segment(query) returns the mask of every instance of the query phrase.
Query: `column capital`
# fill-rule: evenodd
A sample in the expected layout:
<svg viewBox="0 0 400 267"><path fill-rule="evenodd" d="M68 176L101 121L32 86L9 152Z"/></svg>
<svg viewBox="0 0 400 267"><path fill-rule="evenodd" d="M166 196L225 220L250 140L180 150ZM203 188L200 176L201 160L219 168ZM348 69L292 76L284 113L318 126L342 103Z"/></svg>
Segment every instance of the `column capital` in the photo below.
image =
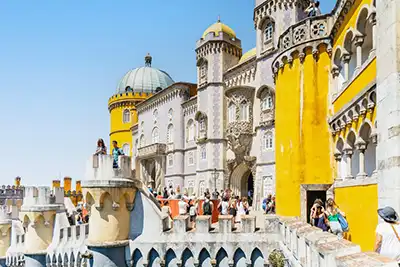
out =
<svg viewBox="0 0 400 267"><path fill-rule="evenodd" d="M362 46L364 42L365 36L361 35L357 35L354 39L354 45L358 47L361 47Z"/></svg>
<svg viewBox="0 0 400 267"><path fill-rule="evenodd" d="M350 156L350 158L353 153L353 147L352 147L348 145L346 145L344 149L343 150L343 151L346 156Z"/></svg>
<svg viewBox="0 0 400 267"><path fill-rule="evenodd" d="M334 64L331 70L331 71L333 78L335 78L339 76L340 72L340 67L339 67L335 65Z"/></svg>
<svg viewBox="0 0 400 267"><path fill-rule="evenodd" d="M339 162L341 161L342 157L342 152L341 152L337 150L334 154L335 160Z"/></svg>
<svg viewBox="0 0 400 267"><path fill-rule="evenodd" d="M363 139L359 137L356 141L355 144L356 147L359 151L364 152L367 148L368 142L364 141Z"/></svg>
<svg viewBox="0 0 400 267"><path fill-rule="evenodd" d="M345 53L344 55L343 53L342 60L346 65L347 62L348 64L351 58L351 54L349 53Z"/></svg>
<svg viewBox="0 0 400 267"><path fill-rule="evenodd" d="M372 26L376 26L377 22L376 17L376 13L374 12L372 13L371 13L368 19Z"/></svg>

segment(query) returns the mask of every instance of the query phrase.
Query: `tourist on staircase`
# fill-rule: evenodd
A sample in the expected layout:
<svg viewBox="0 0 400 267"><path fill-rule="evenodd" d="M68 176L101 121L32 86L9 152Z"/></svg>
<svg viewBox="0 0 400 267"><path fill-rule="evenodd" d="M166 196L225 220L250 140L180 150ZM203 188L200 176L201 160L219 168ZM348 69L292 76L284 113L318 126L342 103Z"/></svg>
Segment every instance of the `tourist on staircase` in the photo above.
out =
<svg viewBox="0 0 400 267"><path fill-rule="evenodd" d="M338 236L339 238L343 238L343 230L340 222L339 221L340 219L345 217L345 213L340 210L332 198L329 198L326 203L326 208L325 213L329 222L330 231L334 234Z"/></svg>

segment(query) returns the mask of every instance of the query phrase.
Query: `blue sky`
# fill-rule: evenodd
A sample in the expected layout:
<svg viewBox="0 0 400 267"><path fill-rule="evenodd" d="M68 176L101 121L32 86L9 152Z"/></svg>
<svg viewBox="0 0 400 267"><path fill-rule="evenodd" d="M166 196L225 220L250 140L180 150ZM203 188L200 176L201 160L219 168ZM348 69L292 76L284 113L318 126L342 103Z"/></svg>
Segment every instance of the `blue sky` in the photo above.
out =
<svg viewBox="0 0 400 267"><path fill-rule="evenodd" d="M35 1L9 0L0 2L0 91L0 139L3 145L3 152L0 156L0 184L12 184L15 176L21 176L25 185L50 185L51 180L70 175L74 179L83 179L86 161L95 149L97 138L101 137L108 141L109 123L107 100L114 92L119 80L129 69L144 65L144 56L149 51L153 57L153 66L167 71L175 81L186 81L195 82L196 72L194 47L202 32L220 16L222 21L232 27L242 42L244 51L255 46L255 35L253 23L254 0L206 0L198 1L176 0L169 1L155 0L107 0L68 1L40 0ZM329 12L333 7L334 1L322 1L322 12Z"/></svg>

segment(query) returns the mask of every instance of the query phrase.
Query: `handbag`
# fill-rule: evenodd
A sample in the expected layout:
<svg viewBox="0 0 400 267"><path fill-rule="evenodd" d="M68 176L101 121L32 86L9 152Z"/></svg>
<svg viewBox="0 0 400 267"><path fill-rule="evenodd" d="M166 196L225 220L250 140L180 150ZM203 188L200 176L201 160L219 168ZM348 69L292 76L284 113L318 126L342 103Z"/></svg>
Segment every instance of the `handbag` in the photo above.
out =
<svg viewBox="0 0 400 267"><path fill-rule="evenodd" d="M393 225L394 224L390 224L396 236L400 243L400 238L398 234Z"/></svg>
<svg viewBox="0 0 400 267"><path fill-rule="evenodd" d="M343 231L344 232L348 232L349 230L349 226L347 220L338 212L337 214L338 220Z"/></svg>

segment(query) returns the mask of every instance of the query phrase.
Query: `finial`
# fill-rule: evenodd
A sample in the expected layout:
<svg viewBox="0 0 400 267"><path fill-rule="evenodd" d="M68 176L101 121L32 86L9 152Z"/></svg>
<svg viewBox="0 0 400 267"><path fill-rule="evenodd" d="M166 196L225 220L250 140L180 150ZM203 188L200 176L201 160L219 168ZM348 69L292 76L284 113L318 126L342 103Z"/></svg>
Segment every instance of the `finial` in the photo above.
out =
<svg viewBox="0 0 400 267"><path fill-rule="evenodd" d="M221 22L220 17L220 15L218 15L217 23L220 23Z"/></svg>
<svg viewBox="0 0 400 267"><path fill-rule="evenodd" d="M147 67L151 67L152 60L152 56L151 58L150 53L146 53L148 54L145 56L145 66Z"/></svg>

